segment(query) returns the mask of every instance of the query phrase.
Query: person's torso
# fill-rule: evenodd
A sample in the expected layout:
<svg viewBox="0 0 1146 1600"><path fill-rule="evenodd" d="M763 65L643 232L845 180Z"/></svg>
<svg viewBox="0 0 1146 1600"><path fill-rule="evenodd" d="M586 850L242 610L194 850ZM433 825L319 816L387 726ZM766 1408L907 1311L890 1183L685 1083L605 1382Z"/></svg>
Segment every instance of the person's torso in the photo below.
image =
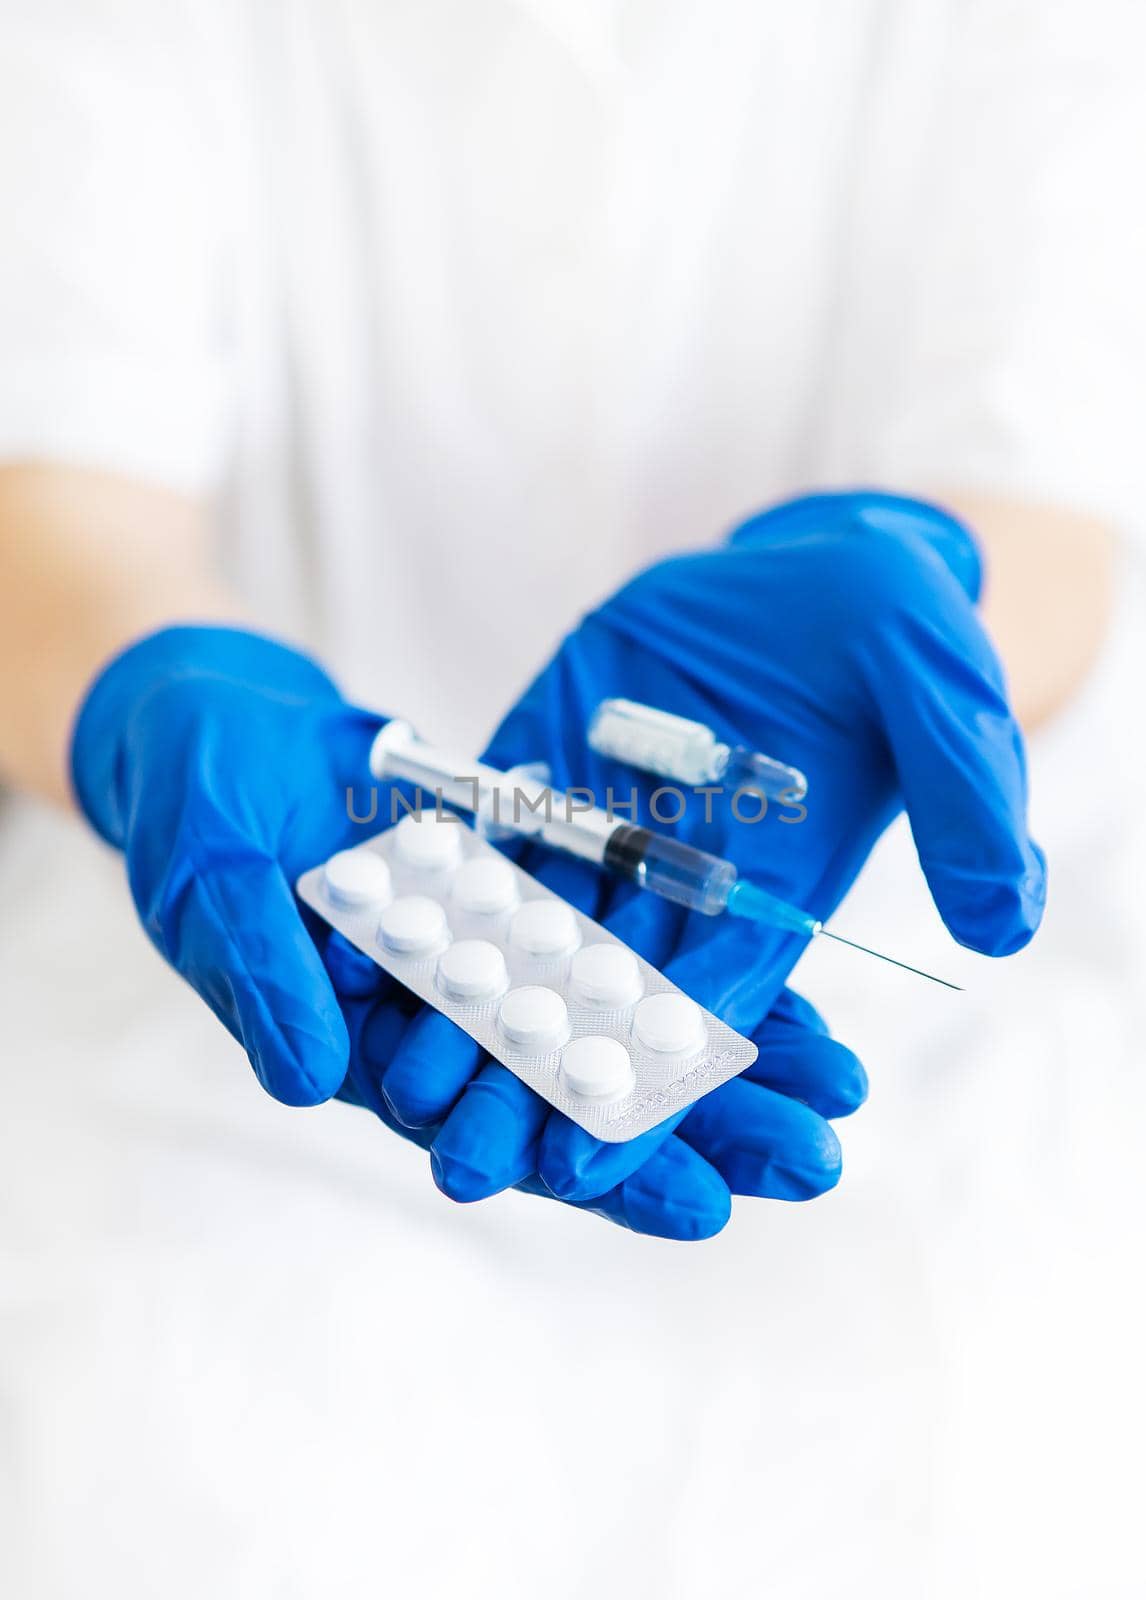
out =
<svg viewBox="0 0 1146 1600"><path fill-rule="evenodd" d="M237 441L230 510L243 589L280 626L303 629L328 652L356 694L464 747L475 747L584 608L660 552L713 541L741 515L826 473L841 251L853 220L847 199L870 72L876 8L817 3L796 13L773 4L527 3L296 3L244 9L223 26L213 100L222 131L233 240L227 331L234 362Z"/></svg>

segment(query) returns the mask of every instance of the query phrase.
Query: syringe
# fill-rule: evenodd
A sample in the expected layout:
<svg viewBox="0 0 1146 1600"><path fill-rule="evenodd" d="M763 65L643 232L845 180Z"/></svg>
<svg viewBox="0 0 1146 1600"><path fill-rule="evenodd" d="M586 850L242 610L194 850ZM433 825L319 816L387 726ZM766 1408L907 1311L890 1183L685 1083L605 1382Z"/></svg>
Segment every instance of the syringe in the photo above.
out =
<svg viewBox="0 0 1146 1600"><path fill-rule="evenodd" d="M631 823L621 822L602 807L582 804L534 778L459 758L421 741L410 724L393 720L380 731L371 750L370 769L376 780L406 779L440 796L442 800L609 871L613 875L672 902L710 916L726 913L809 938L823 935L955 990L959 986L847 939L824 927L821 920L740 875L735 864L680 840Z"/></svg>

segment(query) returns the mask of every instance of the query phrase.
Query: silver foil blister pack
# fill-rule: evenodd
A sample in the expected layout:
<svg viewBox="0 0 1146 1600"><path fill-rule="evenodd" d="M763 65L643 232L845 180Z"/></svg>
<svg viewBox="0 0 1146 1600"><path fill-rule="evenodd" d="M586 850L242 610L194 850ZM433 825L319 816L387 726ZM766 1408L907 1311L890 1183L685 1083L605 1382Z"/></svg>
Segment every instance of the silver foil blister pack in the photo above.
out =
<svg viewBox="0 0 1146 1600"><path fill-rule="evenodd" d="M612 1143L634 1138L745 1069L757 1056L756 1046L685 995L670 980L603 927L539 883L451 813L427 809L303 874L296 887L302 901L375 963L461 1027L541 1097L599 1139Z"/></svg>

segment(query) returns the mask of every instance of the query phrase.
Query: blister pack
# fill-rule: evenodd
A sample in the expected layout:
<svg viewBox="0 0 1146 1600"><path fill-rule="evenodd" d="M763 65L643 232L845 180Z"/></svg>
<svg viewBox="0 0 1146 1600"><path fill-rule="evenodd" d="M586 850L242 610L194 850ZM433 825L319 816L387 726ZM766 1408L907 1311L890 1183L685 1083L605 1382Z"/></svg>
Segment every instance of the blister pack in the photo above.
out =
<svg viewBox="0 0 1146 1600"><path fill-rule="evenodd" d="M756 1046L688 997L667 978L603 927L546 888L451 813L424 809L352 850L340 852L298 879L300 899L363 953L462 1028L541 1097L603 1142L619 1142L635 1137L744 1070L757 1056Z"/></svg>

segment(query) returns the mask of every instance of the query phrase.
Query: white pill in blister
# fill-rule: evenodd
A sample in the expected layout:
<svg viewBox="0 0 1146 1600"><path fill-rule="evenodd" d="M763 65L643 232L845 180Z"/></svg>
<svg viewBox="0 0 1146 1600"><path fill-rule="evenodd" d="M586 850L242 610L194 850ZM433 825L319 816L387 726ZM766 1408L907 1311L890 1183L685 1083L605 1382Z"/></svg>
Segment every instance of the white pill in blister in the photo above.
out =
<svg viewBox="0 0 1146 1600"><path fill-rule="evenodd" d="M330 858L324 869L324 888L331 903L345 909L352 909L385 903L391 896L391 879L387 864L380 856L366 849L352 849L339 852Z"/></svg>
<svg viewBox="0 0 1146 1600"><path fill-rule="evenodd" d="M440 871L453 867L462 859L462 824L453 814L424 811L419 815L408 815L399 822L395 830L395 849L400 860L406 865L429 871Z"/></svg>
<svg viewBox="0 0 1146 1600"><path fill-rule="evenodd" d="M554 1047L563 1040L568 1030L568 1014L564 999L552 989L530 985L511 990L502 1001L498 1015L499 1024L506 1037L521 1048L537 1052Z"/></svg>
<svg viewBox="0 0 1146 1600"><path fill-rule="evenodd" d="M443 952L438 961L437 978L439 988L452 999L473 1001L490 999L504 992L508 985L508 973L504 957L497 946L485 939L457 940Z"/></svg>
<svg viewBox="0 0 1146 1600"><path fill-rule="evenodd" d="M639 999L643 988L638 961L632 952L619 944L599 943L581 948L573 958L570 969L570 989L574 998L585 1003L606 1008L625 1008Z"/></svg>
<svg viewBox="0 0 1146 1600"><path fill-rule="evenodd" d="M452 885L453 899L461 910L472 914L490 915L508 912L516 903L518 898L517 879L508 861L478 857L465 862L459 869Z"/></svg>
<svg viewBox="0 0 1146 1600"><path fill-rule="evenodd" d="M571 907L561 900L543 898L530 901L520 907L514 916L510 932L510 940L515 948L535 957L555 958L569 954L575 949L579 940L579 931L576 917Z"/></svg>
<svg viewBox="0 0 1146 1600"><path fill-rule="evenodd" d="M645 1048L659 1053L674 1054L701 1049L706 1039L706 1030L700 1008L683 994L662 993L646 997L637 1006L633 1020L633 1035Z"/></svg>
<svg viewBox="0 0 1146 1600"><path fill-rule="evenodd" d="M408 895L394 900L381 914L378 931L380 941L389 949L404 954L427 953L436 949L444 942L448 934L448 924L444 910L438 902L426 896Z"/></svg>
<svg viewBox="0 0 1146 1600"><path fill-rule="evenodd" d="M617 1099L632 1092L635 1085L635 1075L628 1051L618 1040L607 1036L586 1036L573 1040L562 1053L560 1073L563 1084L571 1093L586 1099Z"/></svg>

